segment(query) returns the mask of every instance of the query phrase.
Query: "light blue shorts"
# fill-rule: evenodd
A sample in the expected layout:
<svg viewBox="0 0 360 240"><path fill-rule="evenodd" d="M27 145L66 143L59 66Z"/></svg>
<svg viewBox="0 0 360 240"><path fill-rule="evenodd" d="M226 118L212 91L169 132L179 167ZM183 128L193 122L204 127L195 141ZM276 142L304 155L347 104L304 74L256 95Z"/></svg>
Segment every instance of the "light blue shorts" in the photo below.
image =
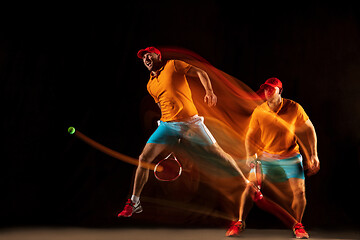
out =
<svg viewBox="0 0 360 240"><path fill-rule="evenodd" d="M301 154L299 154L295 156L290 158L277 160L273 160L269 161L261 160L262 171L263 173L269 181L274 182L282 182L286 181L291 178L294 178L305 179Z"/></svg>
<svg viewBox="0 0 360 240"><path fill-rule="evenodd" d="M147 143L152 143L172 145L178 143L180 139L185 139L193 143L205 146L213 145L216 141L204 123L204 118L196 115L184 121L180 122L168 122L158 121L159 126L158 127L148 140Z"/></svg>

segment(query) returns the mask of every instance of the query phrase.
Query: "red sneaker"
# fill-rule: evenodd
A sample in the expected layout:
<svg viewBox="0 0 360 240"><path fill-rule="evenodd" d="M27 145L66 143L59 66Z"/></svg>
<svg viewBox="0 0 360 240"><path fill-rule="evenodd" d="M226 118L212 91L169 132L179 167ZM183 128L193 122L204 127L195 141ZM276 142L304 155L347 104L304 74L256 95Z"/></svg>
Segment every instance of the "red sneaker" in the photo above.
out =
<svg viewBox="0 0 360 240"><path fill-rule="evenodd" d="M309 237L308 233L305 231L304 226L300 223L298 223L294 225L293 229L294 235L295 235L297 239L308 239Z"/></svg>
<svg viewBox="0 0 360 240"><path fill-rule="evenodd" d="M227 230L226 235L227 237L238 236L239 236L239 234L245 230L245 222L243 222L239 220L240 221L233 221L229 229Z"/></svg>
<svg viewBox="0 0 360 240"><path fill-rule="evenodd" d="M141 213L143 211L142 207L139 202L136 204L133 203L131 199L128 199L124 208L123 211L118 214L118 217L131 217L133 213Z"/></svg>
<svg viewBox="0 0 360 240"><path fill-rule="evenodd" d="M260 190L257 190L254 194L253 201L256 202L264 198L263 197L263 196Z"/></svg>

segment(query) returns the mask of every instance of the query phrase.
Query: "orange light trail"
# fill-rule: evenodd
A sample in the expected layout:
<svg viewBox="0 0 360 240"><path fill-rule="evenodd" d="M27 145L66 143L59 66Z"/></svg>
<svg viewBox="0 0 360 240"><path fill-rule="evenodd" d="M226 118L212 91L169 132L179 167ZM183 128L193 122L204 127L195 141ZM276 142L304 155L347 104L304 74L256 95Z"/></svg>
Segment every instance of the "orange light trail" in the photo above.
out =
<svg viewBox="0 0 360 240"><path fill-rule="evenodd" d="M138 166L139 164L139 160L128 156L111 149L99 143L88 137L79 131L77 130L72 134L76 137L80 139L89 145L102 152L112 157L127 163ZM141 167L153 170L155 169L155 165L150 163L146 163L142 162ZM160 172L164 169L160 166L158 166L156 170L156 171Z"/></svg>

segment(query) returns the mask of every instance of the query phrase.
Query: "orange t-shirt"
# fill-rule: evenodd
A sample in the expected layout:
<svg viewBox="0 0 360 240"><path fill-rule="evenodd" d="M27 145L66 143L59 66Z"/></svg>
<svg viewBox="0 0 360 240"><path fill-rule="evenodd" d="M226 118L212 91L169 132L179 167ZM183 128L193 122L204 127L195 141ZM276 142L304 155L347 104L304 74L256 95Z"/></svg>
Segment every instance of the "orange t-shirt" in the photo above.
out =
<svg viewBox="0 0 360 240"><path fill-rule="evenodd" d="M266 102L258 106L253 112L249 128L256 130L260 130L260 137L262 146L260 150L272 154L280 155L285 157L299 152L299 146L294 135L296 128L304 124L309 118L302 107L297 103L291 100L283 99L283 101L277 113L276 113L270 109Z"/></svg>
<svg viewBox="0 0 360 240"><path fill-rule="evenodd" d="M191 117L198 113L192 99L192 94L185 75L192 66L180 60L169 60L161 69L157 71L157 76L152 76L150 73L150 79L147 85L147 89L151 96L154 98L155 102L160 104L162 116L160 120L165 122L170 121L177 121Z"/></svg>

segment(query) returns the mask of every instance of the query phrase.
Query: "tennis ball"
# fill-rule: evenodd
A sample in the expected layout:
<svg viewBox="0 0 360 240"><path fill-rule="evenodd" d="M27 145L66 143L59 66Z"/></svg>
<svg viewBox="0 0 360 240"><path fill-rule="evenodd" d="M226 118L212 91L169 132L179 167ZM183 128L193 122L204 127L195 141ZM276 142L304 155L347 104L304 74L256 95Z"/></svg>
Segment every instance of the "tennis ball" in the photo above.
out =
<svg viewBox="0 0 360 240"><path fill-rule="evenodd" d="M75 129L74 127L70 127L69 126L68 131L70 134L74 134L76 130Z"/></svg>

